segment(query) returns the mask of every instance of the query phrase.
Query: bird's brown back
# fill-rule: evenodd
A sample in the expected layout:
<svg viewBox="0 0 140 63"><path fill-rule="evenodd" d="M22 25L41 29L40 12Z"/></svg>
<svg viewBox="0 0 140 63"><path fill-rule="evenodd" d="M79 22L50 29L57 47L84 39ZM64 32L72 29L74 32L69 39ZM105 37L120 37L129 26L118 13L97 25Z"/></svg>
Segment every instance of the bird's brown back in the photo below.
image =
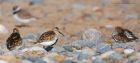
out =
<svg viewBox="0 0 140 63"><path fill-rule="evenodd" d="M40 36L40 37L38 41L38 42L49 41L53 40L54 39L56 34L55 33L54 31L48 31L44 33Z"/></svg>
<svg viewBox="0 0 140 63"><path fill-rule="evenodd" d="M21 9L18 14L19 17L23 19L26 19L33 18L33 17L28 11Z"/></svg>
<svg viewBox="0 0 140 63"><path fill-rule="evenodd" d="M20 46L22 44L22 40L19 33L12 33L8 39L7 40L7 44L6 42L7 48L7 49L12 50L16 48L16 46Z"/></svg>

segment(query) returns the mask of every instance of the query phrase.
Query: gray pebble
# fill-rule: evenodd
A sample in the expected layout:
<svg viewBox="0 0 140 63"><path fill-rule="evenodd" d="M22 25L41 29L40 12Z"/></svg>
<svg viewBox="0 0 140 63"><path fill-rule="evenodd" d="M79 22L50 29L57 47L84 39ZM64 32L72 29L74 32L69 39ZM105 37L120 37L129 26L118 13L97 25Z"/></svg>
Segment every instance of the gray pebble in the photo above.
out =
<svg viewBox="0 0 140 63"><path fill-rule="evenodd" d="M85 54L81 52L77 53L78 57L76 58L79 60L87 60L89 56L88 54Z"/></svg>
<svg viewBox="0 0 140 63"><path fill-rule="evenodd" d="M64 63L77 63L71 60L64 60Z"/></svg>
<svg viewBox="0 0 140 63"><path fill-rule="evenodd" d="M104 60L98 57L94 58L96 59L93 59L92 63L106 63Z"/></svg>
<svg viewBox="0 0 140 63"><path fill-rule="evenodd" d="M33 62L34 63L48 63L44 61L40 58L36 57L31 57L26 59L28 59L28 60Z"/></svg>
<svg viewBox="0 0 140 63"><path fill-rule="evenodd" d="M31 61L27 60L22 60L22 63L33 63Z"/></svg>
<svg viewBox="0 0 140 63"><path fill-rule="evenodd" d="M118 53L112 53L110 56L111 59L116 60L120 60L124 57L120 54Z"/></svg>
<svg viewBox="0 0 140 63"><path fill-rule="evenodd" d="M97 51L100 53L104 53L105 52L113 50L112 49L110 45L103 43L101 43L96 46L97 47Z"/></svg>

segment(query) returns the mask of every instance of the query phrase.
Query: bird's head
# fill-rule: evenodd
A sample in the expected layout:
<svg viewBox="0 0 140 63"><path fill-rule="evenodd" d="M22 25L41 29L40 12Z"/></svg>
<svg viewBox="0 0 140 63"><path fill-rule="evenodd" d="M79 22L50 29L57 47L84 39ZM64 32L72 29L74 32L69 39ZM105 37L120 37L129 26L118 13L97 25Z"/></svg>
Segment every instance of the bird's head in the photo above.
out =
<svg viewBox="0 0 140 63"><path fill-rule="evenodd" d="M19 33L19 30L16 28L14 28L13 31L13 33Z"/></svg>
<svg viewBox="0 0 140 63"><path fill-rule="evenodd" d="M118 26L116 28L115 26L115 31L118 33L123 33L124 31L122 27Z"/></svg>
<svg viewBox="0 0 140 63"><path fill-rule="evenodd" d="M53 30L54 31L59 33L64 36L65 35L61 32L60 31L58 27L54 27Z"/></svg>
<svg viewBox="0 0 140 63"><path fill-rule="evenodd" d="M21 10L21 8L16 5L17 6L13 6L13 14L15 14Z"/></svg>

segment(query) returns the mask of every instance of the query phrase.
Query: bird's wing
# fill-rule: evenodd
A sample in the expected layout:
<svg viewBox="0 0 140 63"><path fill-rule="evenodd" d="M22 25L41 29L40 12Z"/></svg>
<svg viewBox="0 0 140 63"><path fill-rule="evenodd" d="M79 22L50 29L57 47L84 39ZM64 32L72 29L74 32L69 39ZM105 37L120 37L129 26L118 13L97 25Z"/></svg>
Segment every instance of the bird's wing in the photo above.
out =
<svg viewBox="0 0 140 63"><path fill-rule="evenodd" d="M29 12L25 10L21 10L18 14L19 17L23 19L29 19L34 17L29 13Z"/></svg>
<svg viewBox="0 0 140 63"><path fill-rule="evenodd" d="M132 38L136 37L134 35L130 30L126 29L125 29L124 33L127 37L128 38L132 39Z"/></svg>
<svg viewBox="0 0 140 63"><path fill-rule="evenodd" d="M12 33L8 39L7 40L7 47L9 50L13 49L17 46L18 46L22 44L22 40L19 33Z"/></svg>
<svg viewBox="0 0 140 63"><path fill-rule="evenodd" d="M49 31L44 33L40 36L39 41L39 42L48 41L50 41L54 39L56 34L55 33L54 31Z"/></svg>

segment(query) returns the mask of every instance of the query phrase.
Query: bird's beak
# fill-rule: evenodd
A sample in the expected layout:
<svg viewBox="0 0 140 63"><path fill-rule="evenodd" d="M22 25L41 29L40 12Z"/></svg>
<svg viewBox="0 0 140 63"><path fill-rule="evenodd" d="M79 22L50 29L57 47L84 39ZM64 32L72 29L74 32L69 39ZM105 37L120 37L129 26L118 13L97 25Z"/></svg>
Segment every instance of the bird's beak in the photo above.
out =
<svg viewBox="0 0 140 63"><path fill-rule="evenodd" d="M65 35L59 31L58 32L63 36Z"/></svg>

